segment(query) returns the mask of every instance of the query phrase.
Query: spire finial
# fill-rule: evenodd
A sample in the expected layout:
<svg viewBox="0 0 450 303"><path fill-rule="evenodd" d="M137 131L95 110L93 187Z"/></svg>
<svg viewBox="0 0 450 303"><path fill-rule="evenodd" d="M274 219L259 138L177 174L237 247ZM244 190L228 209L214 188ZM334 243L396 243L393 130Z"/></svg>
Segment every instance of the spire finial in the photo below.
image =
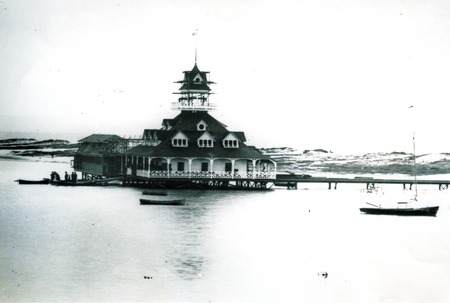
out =
<svg viewBox="0 0 450 303"><path fill-rule="evenodd" d="M194 33L191 35L195 36L195 66L197 63L197 51L198 37L197 39L198 35L198 29L196 29Z"/></svg>

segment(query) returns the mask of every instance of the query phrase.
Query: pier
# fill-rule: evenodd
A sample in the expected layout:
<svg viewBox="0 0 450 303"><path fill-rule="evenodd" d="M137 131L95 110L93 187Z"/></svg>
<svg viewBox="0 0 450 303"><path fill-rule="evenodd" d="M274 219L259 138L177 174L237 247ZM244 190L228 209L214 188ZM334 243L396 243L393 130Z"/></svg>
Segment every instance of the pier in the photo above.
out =
<svg viewBox="0 0 450 303"><path fill-rule="evenodd" d="M410 179L382 179L367 177L344 178L334 177L315 177L306 175L290 174L277 174L274 183L277 186L284 186L290 189L297 189L297 183L319 183L328 184L328 189L337 189L337 184L365 184L367 190L374 189L376 184L397 184L402 185L404 190L411 190L414 184L423 185L438 185L439 190L444 190L449 188L450 180L424 180L416 179L418 180Z"/></svg>

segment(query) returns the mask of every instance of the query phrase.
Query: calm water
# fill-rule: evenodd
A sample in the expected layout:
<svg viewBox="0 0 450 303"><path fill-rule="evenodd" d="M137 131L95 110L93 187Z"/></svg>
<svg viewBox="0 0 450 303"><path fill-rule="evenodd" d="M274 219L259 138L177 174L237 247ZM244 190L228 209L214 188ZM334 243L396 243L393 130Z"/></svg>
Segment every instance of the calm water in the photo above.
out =
<svg viewBox="0 0 450 303"><path fill-rule="evenodd" d="M173 196L186 197L188 206L141 206L138 202L143 193L139 189L115 187L97 188L76 188L41 185L19 185L12 181L19 178L39 179L48 175L53 169L61 173L69 169L67 164L0 160L0 301L85 301L254 302L441 302L450 300L450 206L449 193L428 187L423 196L437 201L441 208L436 218L410 218L362 215L359 211L367 194L361 192L361 186L342 185L336 190L327 190L327 185L316 185L296 190L279 189L265 192L181 190L168 192ZM389 195L405 195L400 185L385 188Z"/></svg>

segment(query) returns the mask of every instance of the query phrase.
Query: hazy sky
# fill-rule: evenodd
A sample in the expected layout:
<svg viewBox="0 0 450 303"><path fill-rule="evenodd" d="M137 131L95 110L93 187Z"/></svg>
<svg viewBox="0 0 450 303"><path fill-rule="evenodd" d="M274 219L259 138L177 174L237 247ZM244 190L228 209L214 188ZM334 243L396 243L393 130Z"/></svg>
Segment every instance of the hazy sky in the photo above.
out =
<svg viewBox="0 0 450 303"><path fill-rule="evenodd" d="M397 1L337 0L333 1L233 0L224 1L198 0L187 1L161 0L0 0L0 129L7 131L110 133L121 135L141 135L144 128L159 128L163 118L173 118L178 112L170 110L171 102L178 98L173 94L179 87L174 81L182 80L182 71L189 70L194 66L195 38L192 34L198 28L198 67L210 72L214 94L210 99L220 106L212 115L227 125L230 130L245 131L250 144L258 146L291 146L303 149L322 148L337 152L412 151L411 132L416 131L418 152L450 152L450 141L448 137L450 106L450 0Z"/></svg>

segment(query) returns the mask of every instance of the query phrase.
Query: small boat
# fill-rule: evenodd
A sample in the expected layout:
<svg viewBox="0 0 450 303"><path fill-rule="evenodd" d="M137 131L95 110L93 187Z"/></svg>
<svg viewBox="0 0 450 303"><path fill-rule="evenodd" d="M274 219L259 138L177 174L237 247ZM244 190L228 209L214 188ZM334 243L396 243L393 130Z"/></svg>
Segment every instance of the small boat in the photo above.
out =
<svg viewBox="0 0 450 303"><path fill-rule="evenodd" d="M185 199L142 199L141 197L140 202L140 204L143 205L185 205Z"/></svg>
<svg viewBox="0 0 450 303"><path fill-rule="evenodd" d="M360 208L360 211L367 214L382 215L412 216L436 216L439 209L439 206L432 205L434 206L412 207L407 206L411 202L405 202L401 201L397 203L397 207L383 207L375 205L370 203L365 202L373 207L366 207ZM414 182L415 192L414 197L415 198L411 199L412 204L416 203L416 206L418 201L417 178L416 158L415 137L415 132L413 132L413 162ZM376 188L370 189L372 193L373 189L376 193Z"/></svg>
<svg viewBox="0 0 450 303"><path fill-rule="evenodd" d="M392 208L372 207L368 207L360 208L360 211L367 214L380 215L386 215L409 216L436 216L440 206L428 206L426 207L402 207ZM399 204L406 204L409 202L399 202Z"/></svg>
<svg viewBox="0 0 450 303"><path fill-rule="evenodd" d="M43 178L42 180L29 180L19 179L15 181L19 183L20 184L28 185L35 184L49 184L50 182L51 181L47 178Z"/></svg>
<svg viewBox="0 0 450 303"><path fill-rule="evenodd" d="M76 180L75 182L71 180L56 180L50 181L51 186L52 185L63 186L115 186L123 184L121 182L123 178L119 177L118 178L100 179L84 180L86 179Z"/></svg>
<svg viewBox="0 0 450 303"><path fill-rule="evenodd" d="M78 181L74 182L62 180L57 180L59 181L50 181L51 185L64 186L97 186L102 185L102 184L95 181Z"/></svg>

